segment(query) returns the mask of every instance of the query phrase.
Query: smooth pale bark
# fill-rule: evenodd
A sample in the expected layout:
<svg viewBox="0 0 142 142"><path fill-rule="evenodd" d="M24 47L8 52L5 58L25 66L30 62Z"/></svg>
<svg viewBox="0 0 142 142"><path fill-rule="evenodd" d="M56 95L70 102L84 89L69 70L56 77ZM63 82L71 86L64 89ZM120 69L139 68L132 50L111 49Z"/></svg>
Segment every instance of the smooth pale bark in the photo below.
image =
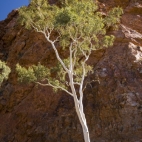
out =
<svg viewBox="0 0 142 142"><path fill-rule="evenodd" d="M84 126L83 129L84 141L86 142L90 142L90 138L89 134L88 127Z"/></svg>
<svg viewBox="0 0 142 142"><path fill-rule="evenodd" d="M80 109L77 107L75 107L77 114L81 124L83 131L84 141L86 142L90 142L90 139L89 132L86 120L84 113L85 112L80 112ZM84 119L82 118L84 115ZM79 103L78 104L79 106Z"/></svg>
<svg viewBox="0 0 142 142"><path fill-rule="evenodd" d="M85 115L83 111L81 109L81 105L79 101L74 97L75 107L79 120L81 124L83 130L84 140L86 142L90 142L90 139L89 132L87 124Z"/></svg>
<svg viewBox="0 0 142 142"><path fill-rule="evenodd" d="M85 69L84 65L85 63L88 59L90 55L91 54L87 55L82 51L82 52L86 59L85 60L82 64L83 72L82 76L81 81L78 85L80 86L79 93L80 96L79 99L77 97L73 75L74 69L73 71L74 65L74 64L72 60L73 56L72 44L71 43L70 50L70 64L69 68L67 67L66 66L63 61L60 57L58 52L55 46L54 41L50 40L50 38L51 32L46 31L48 32L47 33L44 31L39 31L37 28L33 27L36 31L42 33L45 37L47 41L51 44L53 49L54 49L57 60L59 61L64 69L67 73L69 78L69 85L71 89L71 92L69 92L65 89L59 86L55 86L49 83L44 85L51 86L54 88L59 88L66 92L73 97L75 105L75 109L81 125L83 130L84 141L86 142L90 142L90 139L89 132L87 124L86 119L84 112L83 105L83 84L85 76ZM41 83L37 82L38 84L42 85Z"/></svg>
<svg viewBox="0 0 142 142"><path fill-rule="evenodd" d="M84 141L86 142L90 142L90 139L89 132L87 124L86 119L83 108L83 101L82 103L83 100L83 96L81 100L82 100L81 102L78 100L74 85L73 81L73 77L71 72L69 75L70 83L70 85L73 95L75 105L75 109L77 114L83 130ZM79 94L82 95L84 94Z"/></svg>

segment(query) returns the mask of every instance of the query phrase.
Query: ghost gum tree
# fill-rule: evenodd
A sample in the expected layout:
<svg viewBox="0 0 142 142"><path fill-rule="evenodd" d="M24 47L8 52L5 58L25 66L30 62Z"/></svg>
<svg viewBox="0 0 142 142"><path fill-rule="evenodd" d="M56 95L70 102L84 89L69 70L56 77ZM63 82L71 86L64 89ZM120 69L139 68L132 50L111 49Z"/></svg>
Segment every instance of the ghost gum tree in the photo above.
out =
<svg viewBox="0 0 142 142"><path fill-rule="evenodd" d="M23 25L28 29L34 29L37 33L41 33L45 38L51 45L54 51L58 62L56 66L51 68L48 68L38 62L38 65L33 65L28 68L22 67L17 63L16 69L18 73L19 81L23 82L34 82L40 85L45 86L51 86L56 91L60 90L64 91L73 98L76 112L83 130L84 142L90 142L89 132L83 106L83 92L85 85L86 87L85 79L88 73L92 71L92 66L88 65L87 62L93 50L97 50L99 49L108 47L113 45L114 39L114 35L106 35L106 31L109 27L114 26L119 22L122 13L122 9L118 7L113 9L109 11L105 17L99 12L97 3L92 0L61 0L59 5L51 5L45 0L31 0L29 6L20 8L19 13L19 19L22 25ZM58 50L59 45L65 52L69 51L68 58L62 59ZM51 37L53 32L56 33L56 37ZM53 79L52 73L57 74Z"/></svg>

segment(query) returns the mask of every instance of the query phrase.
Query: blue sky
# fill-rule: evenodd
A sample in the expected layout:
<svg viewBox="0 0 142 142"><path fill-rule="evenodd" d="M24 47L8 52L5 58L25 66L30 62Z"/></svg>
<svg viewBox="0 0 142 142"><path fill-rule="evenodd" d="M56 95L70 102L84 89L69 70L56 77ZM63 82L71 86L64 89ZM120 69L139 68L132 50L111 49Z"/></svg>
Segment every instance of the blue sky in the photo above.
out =
<svg viewBox="0 0 142 142"><path fill-rule="evenodd" d="M14 9L18 8L22 6L27 5L29 4L29 0L0 0L0 21L6 19L7 15Z"/></svg>

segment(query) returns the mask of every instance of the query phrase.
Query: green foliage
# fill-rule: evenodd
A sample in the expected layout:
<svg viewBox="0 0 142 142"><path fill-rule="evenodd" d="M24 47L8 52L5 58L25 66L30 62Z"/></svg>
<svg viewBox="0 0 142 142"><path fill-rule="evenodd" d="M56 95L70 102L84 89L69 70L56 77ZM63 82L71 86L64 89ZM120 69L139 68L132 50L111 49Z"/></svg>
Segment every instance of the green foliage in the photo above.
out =
<svg viewBox="0 0 142 142"><path fill-rule="evenodd" d="M27 68L23 67L21 67L18 63L16 66L16 70L18 74L18 78L20 82L27 82L27 83L31 82L35 82L40 80L44 80L47 76L48 74L49 76L49 72L48 68L45 67L39 63L38 64L37 66L34 65Z"/></svg>
<svg viewBox="0 0 142 142"><path fill-rule="evenodd" d="M116 7L114 8L108 12L108 13L104 20L106 25L109 27L112 26L117 26L116 23L118 23L120 21L120 17L123 13L123 11L120 7Z"/></svg>
<svg viewBox="0 0 142 142"><path fill-rule="evenodd" d="M32 67L34 72L34 74L37 80L42 80L46 78L47 76L51 76L50 75L49 69L39 63L38 64L37 66L33 65Z"/></svg>
<svg viewBox="0 0 142 142"><path fill-rule="evenodd" d="M117 23L118 23L123 12L123 10L119 7L114 8L108 12L107 16L104 19L102 15L98 10L97 2L96 4L93 0L60 0L61 4L60 8L59 6L53 5L48 4L47 0L31 0L30 6L26 7L22 7L19 11L19 20L23 26L24 24L26 28L30 28L32 27L39 30L43 31L46 29L53 29L59 33L60 37L59 41L60 45L64 49L69 46L73 39L76 39L80 37L76 44L73 45L74 47L75 48L79 46L84 50L85 49L90 48L91 44L89 43L94 42L94 44L92 49L95 50L101 48L103 47L101 46L107 47L111 45L110 42L111 40L112 44L114 39L113 36L108 36L104 38L105 33L106 35L106 30L111 26L116 27ZM104 44L102 44L102 41L104 41Z"/></svg>
<svg viewBox="0 0 142 142"><path fill-rule="evenodd" d="M21 82L32 82L36 81L36 77L35 77L33 68L31 67L30 67L27 69L23 67L21 67L18 63L16 66L16 70L18 73L18 80Z"/></svg>
<svg viewBox="0 0 142 142"><path fill-rule="evenodd" d="M9 73L10 75L11 70L6 64L4 61L3 63L0 59L0 86L4 80L8 79Z"/></svg>
<svg viewBox="0 0 142 142"><path fill-rule="evenodd" d="M56 64L58 65L51 69L48 69L48 68L44 66L39 63L37 64L39 65L33 65L27 68L23 67L18 64L16 66L16 70L18 74L18 80L21 82L27 83L34 82L46 81L46 83L49 83L55 86L60 86L66 88L65 80L66 73L63 69L60 64ZM54 91L56 91L59 89L54 88Z"/></svg>
<svg viewBox="0 0 142 142"><path fill-rule="evenodd" d="M56 16L55 19L55 25L58 25L56 26L61 25L65 25L71 21L72 19L70 11L66 9L64 9L60 11L59 12Z"/></svg>
<svg viewBox="0 0 142 142"><path fill-rule="evenodd" d="M114 39L115 38L112 34L111 36L104 36L103 40L102 44L103 42L103 47L108 47L113 45Z"/></svg>
<svg viewBox="0 0 142 142"><path fill-rule="evenodd" d="M74 81L80 82L84 73L86 77L87 74L92 71L92 67L86 64L86 60L90 55L93 49L95 50L108 47L113 45L114 40L114 36L110 35L106 35L106 32L109 27L116 27L118 22L120 21L120 17L124 11L119 7L114 8L107 13L106 17L103 17L102 13L99 12L97 3L94 2L94 0L60 0L60 6L55 5L51 5L45 0L31 0L30 6L26 7L22 7L19 11L19 20L27 29L34 28L38 32L44 32L49 36L49 40L53 42L54 38L50 36L52 30L54 30L57 34L58 40L57 40L60 46L64 50L70 50L70 56L63 60L62 60L66 67L69 69L72 63ZM17 65L18 76L20 81L35 82L41 80L47 79L49 83L55 86L60 86L67 89L69 83L65 83L69 81L67 74L60 62L52 69L48 69L40 64L32 66L27 69ZM83 68L85 68L85 74L83 69Z"/></svg>
<svg viewBox="0 0 142 142"><path fill-rule="evenodd" d="M20 8L19 13L19 21L22 25L26 25L24 26L29 29L33 26L37 26L35 27L40 30L41 29L42 29L46 26L51 28L52 26L53 28L53 21L54 19L56 6L52 6L48 4L47 0L31 0L30 3L30 5L28 7L24 6Z"/></svg>

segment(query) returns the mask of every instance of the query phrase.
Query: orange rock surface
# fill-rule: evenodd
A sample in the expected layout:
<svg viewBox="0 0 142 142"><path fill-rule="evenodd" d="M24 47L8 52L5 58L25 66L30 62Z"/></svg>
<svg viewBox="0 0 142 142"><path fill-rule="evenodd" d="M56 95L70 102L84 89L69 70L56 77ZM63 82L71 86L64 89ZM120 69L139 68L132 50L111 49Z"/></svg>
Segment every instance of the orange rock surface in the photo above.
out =
<svg viewBox="0 0 142 142"><path fill-rule="evenodd" d="M91 142L142 142L142 0L99 0L100 9L105 13L111 8L115 6L119 6L123 7L124 11L119 27L118 31L109 30L108 33L117 36L113 47L92 53L89 63L94 66L94 74L88 76L88 80L95 80L89 85L88 85L84 93L84 100L85 112L90 132ZM18 15L18 11L15 10L11 12L6 20L0 22L0 59L7 62L12 70L8 81L5 81L0 88L0 142L83 142L82 129L74 109L73 99L64 92L54 93L50 87L44 87L33 84L22 84L17 81L17 75L15 71L15 66L17 62L24 66L28 66L39 62L50 67L56 63L56 59L50 44L46 42L43 36L33 31L26 30L16 22ZM60 51L63 58L67 54Z"/></svg>

